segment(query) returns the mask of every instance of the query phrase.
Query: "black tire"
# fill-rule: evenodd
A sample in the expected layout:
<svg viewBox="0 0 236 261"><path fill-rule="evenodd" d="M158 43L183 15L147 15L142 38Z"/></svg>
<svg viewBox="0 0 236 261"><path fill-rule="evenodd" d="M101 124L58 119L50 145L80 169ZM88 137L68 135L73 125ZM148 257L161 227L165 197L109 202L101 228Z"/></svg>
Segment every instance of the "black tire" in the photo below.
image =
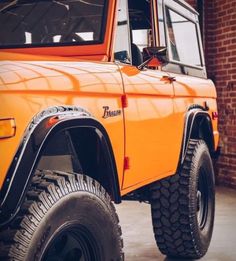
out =
<svg viewBox="0 0 236 261"><path fill-rule="evenodd" d="M84 175L52 171L37 171L33 179L31 187L28 192L24 203L16 218L6 230L0 232L0 260L33 261L72 261L76 260L95 261L114 261L123 260L123 251L122 253L123 242L121 238L121 230L118 224L118 217L109 196L98 182Z"/></svg>
<svg viewBox="0 0 236 261"><path fill-rule="evenodd" d="M173 176L164 179L156 183L151 186L151 208L154 233L157 245L162 253L170 257L198 259L205 255L208 249L211 239L213 230L215 206L215 182L212 161L207 147L204 141L200 140L190 140L185 159L179 172Z"/></svg>

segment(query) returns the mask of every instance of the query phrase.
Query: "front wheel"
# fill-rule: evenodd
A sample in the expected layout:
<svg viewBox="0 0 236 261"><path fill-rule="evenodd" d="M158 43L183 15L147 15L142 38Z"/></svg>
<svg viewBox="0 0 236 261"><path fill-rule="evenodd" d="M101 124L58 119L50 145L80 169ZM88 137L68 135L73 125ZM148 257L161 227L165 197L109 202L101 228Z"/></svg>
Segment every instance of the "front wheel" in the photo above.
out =
<svg viewBox="0 0 236 261"><path fill-rule="evenodd" d="M33 261L103 261L114 261L123 260L121 230L118 224L118 217L109 196L101 185L94 180L84 175L74 174L53 171L38 171L33 179L31 187L28 192L24 203L16 219L12 223L9 228L0 231L0 260Z"/></svg>
<svg viewBox="0 0 236 261"><path fill-rule="evenodd" d="M161 252L166 255L171 257L186 258L200 258L206 254L211 240L213 229L215 205L214 173L211 158L207 146L203 140L190 140L184 162L179 172L173 176L164 179L152 185L151 190L151 205L153 226L156 242Z"/></svg>

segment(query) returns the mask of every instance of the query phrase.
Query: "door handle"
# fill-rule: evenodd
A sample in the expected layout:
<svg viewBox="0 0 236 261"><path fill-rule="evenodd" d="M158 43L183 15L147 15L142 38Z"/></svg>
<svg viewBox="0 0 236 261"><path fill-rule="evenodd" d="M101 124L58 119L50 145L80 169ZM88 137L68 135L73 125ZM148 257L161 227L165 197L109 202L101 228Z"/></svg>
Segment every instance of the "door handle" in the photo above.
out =
<svg viewBox="0 0 236 261"><path fill-rule="evenodd" d="M171 76L165 75L163 76L162 76L161 80L164 81L171 83L172 83L177 80L176 79L176 78Z"/></svg>

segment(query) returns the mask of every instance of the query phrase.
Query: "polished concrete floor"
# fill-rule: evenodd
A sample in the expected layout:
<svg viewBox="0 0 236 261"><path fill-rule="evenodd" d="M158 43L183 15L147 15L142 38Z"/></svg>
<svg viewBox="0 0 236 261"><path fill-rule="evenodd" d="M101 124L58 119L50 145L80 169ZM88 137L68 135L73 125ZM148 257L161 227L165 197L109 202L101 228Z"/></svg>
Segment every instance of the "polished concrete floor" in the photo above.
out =
<svg viewBox="0 0 236 261"><path fill-rule="evenodd" d="M147 204L128 201L124 201L119 205L117 206L117 210L122 228L124 243L125 261L172 261L160 253L155 243L152 229L150 211L150 206ZM236 261L236 191L226 188L218 187L217 190L216 201L217 199L215 226L212 241L207 255L199 260L204 261Z"/></svg>

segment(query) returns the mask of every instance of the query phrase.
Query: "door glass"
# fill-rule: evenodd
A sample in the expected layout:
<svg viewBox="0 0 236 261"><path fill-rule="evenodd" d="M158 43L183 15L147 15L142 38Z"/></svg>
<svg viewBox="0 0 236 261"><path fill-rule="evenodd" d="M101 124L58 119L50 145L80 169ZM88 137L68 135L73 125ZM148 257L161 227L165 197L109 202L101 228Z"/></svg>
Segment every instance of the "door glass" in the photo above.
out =
<svg viewBox="0 0 236 261"><path fill-rule="evenodd" d="M131 62L130 49L130 33L129 26L127 0L121 0L119 1L118 12L118 22L116 35L114 59L125 63L129 63Z"/></svg>
<svg viewBox="0 0 236 261"><path fill-rule="evenodd" d="M124 0L120 0L118 10L118 25L115 44L115 51L114 56L115 60L117 60L137 66L143 63L143 48L153 45L152 24L151 14L150 10L151 10L150 2L148 1Z"/></svg>
<svg viewBox="0 0 236 261"><path fill-rule="evenodd" d="M151 30L146 29L142 29L138 30L139 29L132 31L132 35L133 43L135 43L140 50L142 52L144 48L145 48L151 45Z"/></svg>
<svg viewBox="0 0 236 261"><path fill-rule="evenodd" d="M131 44L132 64L136 66L142 64L145 59L145 57L143 57L143 48L154 45L153 44L152 25L151 10L151 6L150 1L142 1L128 0L130 26Z"/></svg>
<svg viewBox="0 0 236 261"><path fill-rule="evenodd" d="M168 48L170 59L176 61L180 62L184 64L196 66L202 66L201 57L200 59L199 43L197 35L197 31L196 24L182 16L173 11L168 8L166 8L167 32L168 44Z"/></svg>
<svg viewBox="0 0 236 261"><path fill-rule="evenodd" d="M163 4L163 0L158 0L157 5L158 3L157 9L158 7L158 22L159 38L159 42L160 46L166 46L165 31L164 25L164 21Z"/></svg>

